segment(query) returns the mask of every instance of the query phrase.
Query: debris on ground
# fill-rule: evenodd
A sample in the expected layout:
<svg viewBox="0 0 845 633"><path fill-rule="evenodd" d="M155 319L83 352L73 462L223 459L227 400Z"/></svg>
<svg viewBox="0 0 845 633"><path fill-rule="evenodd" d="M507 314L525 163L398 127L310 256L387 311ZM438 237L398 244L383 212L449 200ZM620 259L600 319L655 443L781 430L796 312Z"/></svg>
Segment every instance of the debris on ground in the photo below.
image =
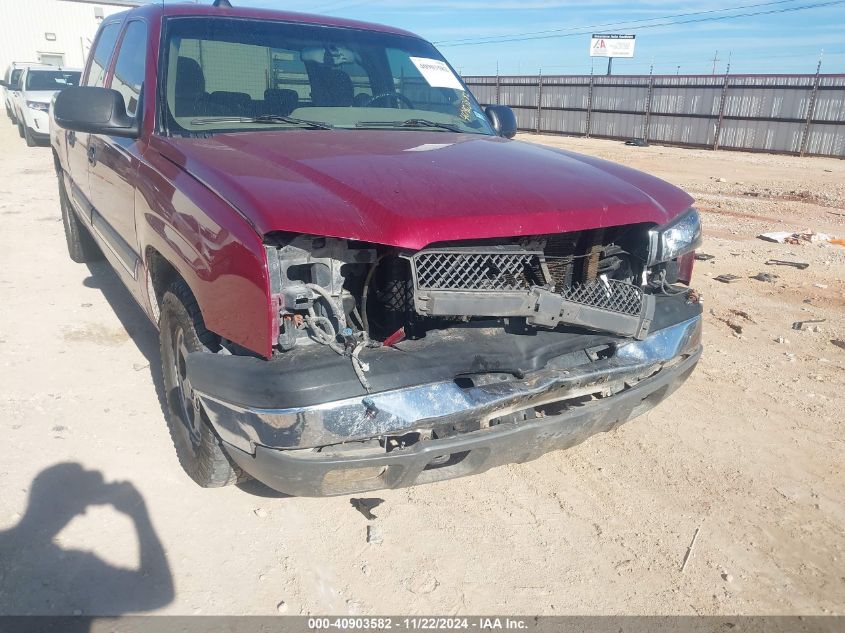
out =
<svg viewBox="0 0 845 633"><path fill-rule="evenodd" d="M277 612L281 614L285 614L288 610L288 606L286 602L284 601L280 601L277 605Z"/></svg>
<svg viewBox="0 0 845 633"><path fill-rule="evenodd" d="M350 498L350 504L364 516L368 520L373 520L377 518L371 511L384 502L384 499L378 498Z"/></svg>
<svg viewBox="0 0 845 633"><path fill-rule="evenodd" d="M732 309L729 311L734 315L739 317L753 324L757 323L752 319L748 313L742 310Z"/></svg>
<svg viewBox="0 0 845 633"><path fill-rule="evenodd" d="M785 243L797 243L797 239L795 242L790 242L787 240L793 240L795 235L791 232L770 232L758 235L758 239L771 242L784 244Z"/></svg>
<svg viewBox="0 0 845 633"><path fill-rule="evenodd" d="M684 557L680 570L682 573L685 569L692 555L701 527L697 527L691 542Z"/></svg>
<svg viewBox="0 0 845 633"><path fill-rule="evenodd" d="M377 525L371 524L367 526L366 537L367 543L374 544L383 544L383 533L381 527Z"/></svg>
<svg viewBox="0 0 845 633"><path fill-rule="evenodd" d="M826 319L816 319L814 320L797 321L792 324L792 330L803 331L805 330L805 325L817 323L822 323L826 321ZM818 331L818 328L815 328L815 331Z"/></svg>
<svg viewBox="0 0 845 633"><path fill-rule="evenodd" d="M779 337L777 337L776 342L780 344L786 344L788 345L790 343L789 340L781 336Z"/></svg>
<svg viewBox="0 0 845 633"><path fill-rule="evenodd" d="M796 268L800 270L804 270L809 268L809 264L804 262L799 262L786 260L770 259L765 262L765 265L773 265L788 266Z"/></svg>
<svg viewBox="0 0 845 633"><path fill-rule="evenodd" d="M841 340L834 339L830 341L833 345L841 349L845 350L845 341Z"/></svg>
<svg viewBox="0 0 845 633"><path fill-rule="evenodd" d="M629 146L644 147L649 147L648 142L644 139L640 138L636 138L625 141L625 145Z"/></svg>
<svg viewBox="0 0 845 633"><path fill-rule="evenodd" d="M738 335L743 334L743 326L735 320L729 317L720 315L711 309L709 313L717 319L720 322L726 325ZM745 314L745 319L753 323L753 321L744 313L741 314Z"/></svg>
<svg viewBox="0 0 845 633"><path fill-rule="evenodd" d="M775 274L769 273L760 272L760 273L750 277L751 278L759 281L771 283L775 283L775 280L779 278L779 276Z"/></svg>
<svg viewBox="0 0 845 633"><path fill-rule="evenodd" d="M707 254L707 253L700 252L695 254L695 257L694 257L696 261L707 261L715 259L714 255Z"/></svg>
<svg viewBox="0 0 845 633"><path fill-rule="evenodd" d="M741 277L731 274L723 274L714 278L714 280L724 283L733 283L740 280Z"/></svg>
<svg viewBox="0 0 845 633"><path fill-rule="evenodd" d="M758 235L758 239L770 242L784 244L801 245L805 243L811 243L815 244L832 242L838 244L841 240L824 233L818 233L809 229L802 232L793 232L783 231L763 233Z"/></svg>
<svg viewBox="0 0 845 633"><path fill-rule="evenodd" d="M262 508L258 508L254 510L254 514L258 517L262 519L266 519L269 515L266 509Z"/></svg>

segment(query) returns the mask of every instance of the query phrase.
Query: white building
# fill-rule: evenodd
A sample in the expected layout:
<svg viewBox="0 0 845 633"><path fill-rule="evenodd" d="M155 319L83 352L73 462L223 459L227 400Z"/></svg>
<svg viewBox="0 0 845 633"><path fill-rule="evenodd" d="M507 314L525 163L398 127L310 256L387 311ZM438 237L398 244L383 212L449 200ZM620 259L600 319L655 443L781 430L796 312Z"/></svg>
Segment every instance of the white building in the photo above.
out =
<svg viewBox="0 0 845 633"><path fill-rule="evenodd" d="M141 4L139 0L0 0L0 75L12 61L35 62L79 68L83 65L99 25L104 17Z"/></svg>

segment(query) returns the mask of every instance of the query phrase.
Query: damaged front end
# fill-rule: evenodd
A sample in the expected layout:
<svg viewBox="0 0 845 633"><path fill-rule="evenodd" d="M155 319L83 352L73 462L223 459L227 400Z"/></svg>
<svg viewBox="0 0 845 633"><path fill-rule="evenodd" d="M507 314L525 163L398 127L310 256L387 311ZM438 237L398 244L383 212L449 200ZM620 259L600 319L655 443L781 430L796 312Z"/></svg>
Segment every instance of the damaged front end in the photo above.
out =
<svg viewBox="0 0 845 633"><path fill-rule="evenodd" d="M279 336L274 357L267 361L241 356L191 354L187 368L204 410L234 460L249 473L278 490L299 495L329 495L415 484L480 472L498 464L525 461L550 450L570 446L599 431L606 431L652 407L684 381L700 357L701 309L695 296L675 283L689 281L691 255L701 238L697 212L692 210L666 227L632 225L570 233L435 244L418 252L336 238L278 233L265 237L267 260Z"/></svg>

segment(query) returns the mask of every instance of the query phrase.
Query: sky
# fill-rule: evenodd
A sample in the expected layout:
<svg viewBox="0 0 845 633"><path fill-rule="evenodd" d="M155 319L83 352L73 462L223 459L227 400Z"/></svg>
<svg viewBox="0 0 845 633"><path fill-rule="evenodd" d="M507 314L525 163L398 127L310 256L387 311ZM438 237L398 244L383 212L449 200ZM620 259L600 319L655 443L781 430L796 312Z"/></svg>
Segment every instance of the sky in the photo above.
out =
<svg viewBox="0 0 845 633"><path fill-rule="evenodd" d="M845 73L845 0L710 0L706 2L663 0L591 0L296 0L231 0L234 5L302 11L382 23L410 30L435 43L452 65L464 75L496 74L497 66L501 74L573 74L606 73L608 60L589 57L590 32L636 34L636 53L633 59L614 59L613 74L647 74L652 66L655 74L706 74L725 73L730 60L730 73L813 73L822 55L822 73Z"/></svg>

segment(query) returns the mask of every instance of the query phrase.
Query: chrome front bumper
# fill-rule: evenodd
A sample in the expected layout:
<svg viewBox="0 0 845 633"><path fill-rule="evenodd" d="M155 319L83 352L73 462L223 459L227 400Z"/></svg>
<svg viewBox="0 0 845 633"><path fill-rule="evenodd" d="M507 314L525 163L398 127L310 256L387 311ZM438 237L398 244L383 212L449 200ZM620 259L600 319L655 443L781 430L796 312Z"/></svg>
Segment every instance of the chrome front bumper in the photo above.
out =
<svg viewBox="0 0 845 633"><path fill-rule="evenodd" d="M333 401L329 392L324 403L296 408L257 408L225 401L211 393L197 392L208 418L224 442L244 454L254 455L258 446L285 450L318 448L361 441L418 430L459 426L468 421L478 421L482 429L508 415L557 403L565 408L566 402L592 395L605 399L614 398L642 382L666 372L689 359L697 359L701 349L701 316L687 320L654 332L642 341L625 341L616 347L611 357L573 365L565 358L554 359L544 369L526 373L518 378L498 374L484 384L468 385L455 380L448 380Z"/></svg>

